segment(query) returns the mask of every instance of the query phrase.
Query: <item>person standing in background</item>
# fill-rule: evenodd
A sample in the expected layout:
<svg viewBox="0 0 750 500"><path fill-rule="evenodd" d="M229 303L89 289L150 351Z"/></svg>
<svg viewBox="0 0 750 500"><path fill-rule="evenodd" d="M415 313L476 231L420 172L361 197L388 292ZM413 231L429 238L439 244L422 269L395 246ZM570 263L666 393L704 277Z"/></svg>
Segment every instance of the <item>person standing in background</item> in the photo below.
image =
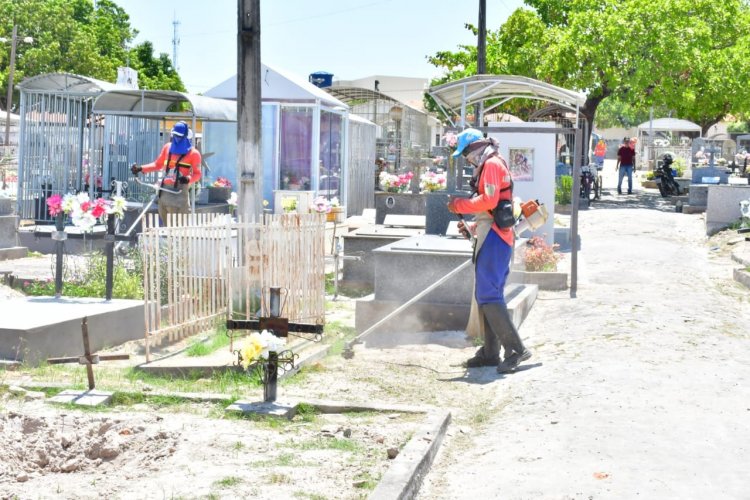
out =
<svg viewBox="0 0 750 500"><path fill-rule="evenodd" d="M616 169L619 173L618 178L617 190L618 194L622 195L622 183L625 176L627 175L628 185L628 190L627 194L632 194L632 177L634 165L635 151L630 142L629 138L625 137L618 150Z"/></svg>

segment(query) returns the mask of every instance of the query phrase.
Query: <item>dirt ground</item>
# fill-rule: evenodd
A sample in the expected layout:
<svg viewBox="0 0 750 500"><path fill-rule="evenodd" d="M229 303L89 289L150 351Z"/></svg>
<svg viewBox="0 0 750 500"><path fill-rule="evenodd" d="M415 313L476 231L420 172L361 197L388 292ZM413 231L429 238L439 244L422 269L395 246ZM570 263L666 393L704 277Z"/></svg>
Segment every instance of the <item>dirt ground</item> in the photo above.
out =
<svg viewBox="0 0 750 500"><path fill-rule="evenodd" d="M319 399L357 403L403 404L449 409L454 417L444 443L420 493L420 498L703 498L742 498L746 493L746 473L750 460L748 420L750 413L750 291L732 280L731 252L737 237L728 232L706 239L701 215L678 214L653 191L617 197L610 177L603 200L581 214L578 293L572 300L568 292L541 292L520 332L535 355L521 372L502 377L491 368L466 371L459 364L475 351L462 332L440 332L428 335L392 331L393 344L386 348L357 348L353 360L330 356L280 386L280 398ZM299 415L290 422L232 418L224 413L222 403L167 403L144 401L93 412L45 404L39 394L5 391L0 396L0 498L37 499L140 498L366 498L389 464L388 450L401 448L423 421L423 415L398 412L332 415ZM352 301L340 300L330 318L353 325ZM28 381L28 372L0 372L0 386ZM260 388L241 395L246 399L260 400Z"/></svg>

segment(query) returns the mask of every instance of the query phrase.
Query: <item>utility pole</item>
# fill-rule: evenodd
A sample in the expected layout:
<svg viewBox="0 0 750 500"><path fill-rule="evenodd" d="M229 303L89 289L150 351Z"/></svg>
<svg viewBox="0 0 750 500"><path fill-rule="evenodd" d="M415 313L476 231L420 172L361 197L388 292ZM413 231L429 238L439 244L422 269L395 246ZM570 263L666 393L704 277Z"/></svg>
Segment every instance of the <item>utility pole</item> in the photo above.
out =
<svg viewBox="0 0 750 500"><path fill-rule="evenodd" d="M176 72L179 69L178 64L178 47L180 43L180 39L178 33L178 28L181 23L176 17L176 11L173 18L173 40L172 38L173 51L172 56L173 66Z"/></svg>
<svg viewBox="0 0 750 500"><path fill-rule="evenodd" d="M260 0L238 0L238 39L237 104L237 131L238 137L237 162L240 186L239 197L239 212L246 221L253 219L257 220L262 212L261 202L263 194L261 152L261 83L260 42L261 38L260 15Z"/></svg>
<svg viewBox="0 0 750 500"><path fill-rule="evenodd" d="M477 52L477 75L486 74L486 0L479 0L478 27ZM480 102L475 105L475 126L480 128L483 124L482 116L483 112L483 103Z"/></svg>

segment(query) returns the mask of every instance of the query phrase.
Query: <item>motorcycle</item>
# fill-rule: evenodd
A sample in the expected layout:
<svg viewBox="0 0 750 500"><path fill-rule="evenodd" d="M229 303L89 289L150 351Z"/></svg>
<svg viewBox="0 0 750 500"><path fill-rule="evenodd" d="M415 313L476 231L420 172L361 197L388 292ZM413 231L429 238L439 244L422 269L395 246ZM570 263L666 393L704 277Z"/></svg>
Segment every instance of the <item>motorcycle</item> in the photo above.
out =
<svg viewBox="0 0 750 500"><path fill-rule="evenodd" d="M681 194L681 189L679 184L675 179L672 170L673 159L671 154L665 153L661 164L655 171L655 181L662 197L677 196Z"/></svg>

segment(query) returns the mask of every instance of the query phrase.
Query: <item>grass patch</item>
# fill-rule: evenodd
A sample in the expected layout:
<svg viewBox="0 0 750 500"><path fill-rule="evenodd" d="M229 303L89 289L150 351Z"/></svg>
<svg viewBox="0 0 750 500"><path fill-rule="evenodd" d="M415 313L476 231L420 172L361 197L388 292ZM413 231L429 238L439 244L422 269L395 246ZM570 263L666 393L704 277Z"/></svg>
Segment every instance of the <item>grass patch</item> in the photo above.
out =
<svg viewBox="0 0 750 500"><path fill-rule="evenodd" d="M188 347L185 352L186 356L195 357L205 356L213 353L222 348L226 347L231 343L225 325L219 325L216 329L207 339L195 339Z"/></svg>
<svg viewBox="0 0 750 500"><path fill-rule="evenodd" d="M250 412L246 413L239 411L229 411L231 412L226 412L223 418L230 420L241 420L253 422L260 427L276 430L282 430L291 424L290 420L273 416L262 415Z"/></svg>
<svg viewBox="0 0 750 500"><path fill-rule="evenodd" d="M326 500L329 498L323 495L314 494L303 491L297 491L293 493L294 498L298 498L310 500Z"/></svg>
<svg viewBox="0 0 750 500"><path fill-rule="evenodd" d="M361 445L354 441L348 439L336 438L337 437L329 438L318 437L316 438L300 442L288 442L286 446L295 449L304 450L334 450L346 452L355 453L362 451Z"/></svg>
<svg viewBox="0 0 750 500"><path fill-rule="evenodd" d="M267 476L267 480L272 484L286 484L291 482L291 478L286 474L273 472Z"/></svg>
<svg viewBox="0 0 750 500"><path fill-rule="evenodd" d="M243 481L243 479L235 476L230 476L223 478L214 482L213 486L221 488L229 488L241 484Z"/></svg>
<svg viewBox="0 0 750 500"><path fill-rule="evenodd" d="M132 385L141 383L173 392L215 392L229 394L236 399L249 390L259 388L261 384L257 377L251 376L240 370L226 370L214 372L211 376L206 377L199 371L191 372L179 376L167 375L161 376L148 373L137 369L131 368L126 372L125 376Z"/></svg>
<svg viewBox="0 0 750 500"><path fill-rule="evenodd" d="M316 421L319 413L318 409L311 405L303 403L298 403L296 411L295 420L305 422L311 423Z"/></svg>
<svg viewBox="0 0 750 500"><path fill-rule="evenodd" d="M360 489L373 490L377 485L379 481L379 477L375 477L368 472L363 472L354 477L354 486Z"/></svg>
<svg viewBox="0 0 750 500"><path fill-rule="evenodd" d="M251 467L263 468L284 467L297 467L320 466L325 466L317 462L307 462L302 460L293 453L282 453L276 457L252 462L248 464Z"/></svg>
<svg viewBox="0 0 750 500"><path fill-rule="evenodd" d="M339 321L334 320L326 324L324 328L324 342L329 343L330 344L329 355L333 356L342 354L347 342L356 337L357 333L354 327L346 325Z"/></svg>
<svg viewBox="0 0 750 500"><path fill-rule="evenodd" d="M328 295L333 295L335 292L334 277L334 273L332 272L330 273L326 273L325 278L325 294Z"/></svg>

